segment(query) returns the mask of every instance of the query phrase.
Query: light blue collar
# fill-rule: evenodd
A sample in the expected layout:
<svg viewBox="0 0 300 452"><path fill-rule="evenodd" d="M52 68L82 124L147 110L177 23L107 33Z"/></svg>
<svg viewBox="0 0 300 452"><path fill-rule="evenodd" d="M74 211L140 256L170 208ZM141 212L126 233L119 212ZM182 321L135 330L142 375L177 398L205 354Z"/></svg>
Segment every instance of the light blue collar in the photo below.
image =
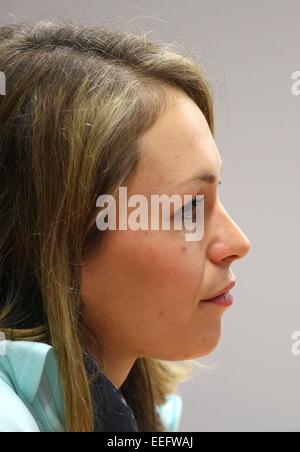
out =
<svg viewBox="0 0 300 452"><path fill-rule="evenodd" d="M0 368L1 374L28 407L32 406L34 410L41 406L37 396L41 385L42 379L46 379L48 385L55 404L56 411L59 418L63 420L63 405L57 363L53 348L49 345L44 343L24 341L10 341L6 340L1 343Z"/></svg>

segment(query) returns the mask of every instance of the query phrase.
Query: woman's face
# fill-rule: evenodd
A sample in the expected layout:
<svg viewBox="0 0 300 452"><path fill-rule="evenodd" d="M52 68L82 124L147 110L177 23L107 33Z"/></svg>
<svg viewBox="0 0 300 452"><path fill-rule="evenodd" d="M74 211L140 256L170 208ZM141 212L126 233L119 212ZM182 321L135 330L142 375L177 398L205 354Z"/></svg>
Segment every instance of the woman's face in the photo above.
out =
<svg viewBox="0 0 300 452"><path fill-rule="evenodd" d="M183 195L205 195L204 226L204 237L199 241L185 241L186 230L108 230L102 247L85 261L82 267L81 294L89 321L103 343L105 356L123 355L131 358L148 357L172 361L198 358L211 352L218 344L222 331L222 316L227 308L214 304L200 301L210 298L232 281L231 265L234 260L244 257L250 249L249 241L225 210L218 196L217 187L221 171L220 155L205 118L198 106L181 91L170 89L173 94L173 102L168 110L162 114L156 124L143 135L139 141L141 159L137 170L126 182L129 197L134 194L144 194L150 201L151 194L180 194L184 205ZM211 184L192 179L203 171L217 175L217 183Z"/></svg>

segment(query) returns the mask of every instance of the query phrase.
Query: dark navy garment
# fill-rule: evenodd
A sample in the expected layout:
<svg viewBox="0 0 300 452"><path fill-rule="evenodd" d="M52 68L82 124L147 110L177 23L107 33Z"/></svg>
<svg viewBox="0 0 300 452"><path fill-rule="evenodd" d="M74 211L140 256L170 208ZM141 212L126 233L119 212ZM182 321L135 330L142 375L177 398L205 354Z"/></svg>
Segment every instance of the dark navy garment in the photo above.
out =
<svg viewBox="0 0 300 452"><path fill-rule="evenodd" d="M138 432L138 426L131 408L130 408L122 394L102 372L93 383L91 389L94 407L95 419L95 432ZM96 371L98 366L94 359L87 353L84 353L84 359L85 365L88 375L93 375Z"/></svg>

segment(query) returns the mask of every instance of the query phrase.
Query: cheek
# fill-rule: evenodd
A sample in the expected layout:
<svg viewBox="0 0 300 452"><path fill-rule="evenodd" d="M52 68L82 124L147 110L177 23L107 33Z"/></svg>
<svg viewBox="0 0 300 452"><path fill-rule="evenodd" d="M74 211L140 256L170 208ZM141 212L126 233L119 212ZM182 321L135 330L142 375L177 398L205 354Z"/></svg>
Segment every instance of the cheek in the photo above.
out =
<svg viewBox="0 0 300 452"><path fill-rule="evenodd" d="M127 281L135 282L138 293L150 296L153 302L157 301L162 307L170 300L183 300L190 301L186 297L192 302L194 296L199 297L201 285L204 262L202 262L200 254L189 245L175 244L171 242L153 239L148 241L141 240L139 243L135 242L130 245L130 252L126 251L123 253L124 265L127 269Z"/></svg>
<svg viewBox="0 0 300 452"><path fill-rule="evenodd" d="M128 309L125 315L129 317L128 324L136 333L150 344L156 343L156 339L161 341L164 336L170 337L174 334L185 334L193 321L199 300L201 296L201 289L204 270L204 263L201 259L201 253L194 244L177 244L167 238L163 241L160 237L148 238L150 240L141 240L126 244L126 251L123 244L121 256L122 268L126 268L124 276L124 291L127 291Z"/></svg>

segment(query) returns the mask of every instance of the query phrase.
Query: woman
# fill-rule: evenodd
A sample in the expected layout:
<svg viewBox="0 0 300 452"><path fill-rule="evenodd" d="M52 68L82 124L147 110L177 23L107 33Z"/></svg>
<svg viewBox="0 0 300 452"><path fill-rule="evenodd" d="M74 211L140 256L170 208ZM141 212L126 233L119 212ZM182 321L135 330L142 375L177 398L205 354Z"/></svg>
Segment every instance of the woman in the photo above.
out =
<svg viewBox="0 0 300 452"><path fill-rule="evenodd" d="M210 353L220 341L222 316L231 303L230 295L220 300L207 301L235 284L229 269L233 261L247 255L250 242L227 213L219 200L217 191L221 170L221 159L214 140L213 105L209 88L199 68L185 57L137 36L96 27L90 28L67 23L55 24L41 22L35 25L19 24L0 28L0 69L6 76L6 96L1 96L0 181L0 329L5 336L5 352L0 359L0 419L14 430L53 431L161 431L177 428L181 400L176 394L177 385L187 376L187 368L170 362L192 360ZM185 230L153 230L109 229L102 232L97 225L97 200L100 195L113 195L120 204L117 192L120 187L127 187L129 197L139 193L149 200L152 194L190 195L194 197L190 209L182 203L179 216L195 213L195 195L205 196L203 239L196 241L185 241ZM6 410L7 402L16 408L13 419Z"/></svg>

